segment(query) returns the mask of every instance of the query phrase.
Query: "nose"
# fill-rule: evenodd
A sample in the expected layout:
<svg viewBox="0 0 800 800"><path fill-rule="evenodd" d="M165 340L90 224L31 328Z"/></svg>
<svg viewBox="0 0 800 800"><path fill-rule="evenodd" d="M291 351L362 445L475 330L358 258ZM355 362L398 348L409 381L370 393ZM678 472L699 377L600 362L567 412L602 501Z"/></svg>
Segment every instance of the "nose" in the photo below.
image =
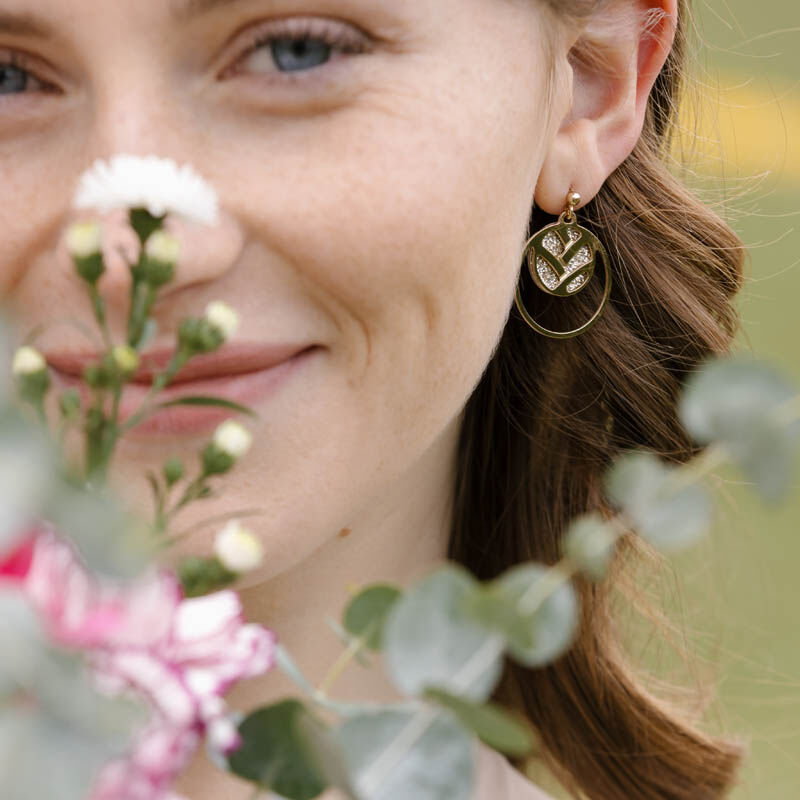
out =
<svg viewBox="0 0 800 800"><path fill-rule="evenodd" d="M212 287L239 263L245 240L242 229L233 216L220 207L217 223L209 225L188 221L174 215L168 215L164 224L166 230L177 237L181 244L179 257L173 279L159 290L159 308L166 307L166 301L171 299L174 305L189 287L200 288L204 285L208 286L208 294L224 300L224 292L214 292ZM97 218L103 226L103 257L105 269L97 284L106 306L108 321L112 331L123 332L129 309L132 278L130 268L138 262L141 246L138 237L131 227L125 209L102 215L84 212L74 215L73 220ZM65 236L60 248L59 261L71 265L71 259L66 251Z"/></svg>
<svg viewBox="0 0 800 800"><path fill-rule="evenodd" d="M94 72L99 77L93 84L90 122L82 149L82 168L87 168L97 159L107 160L117 154L170 158L179 165L188 164L208 180L202 167L214 151L192 112L166 79L167 69L155 52L143 46L124 49ZM245 235L241 223L226 209L220 186L213 186L219 197L219 212L216 225L186 221L174 214L168 214L165 227L181 241L181 253L173 280L159 291L159 299L175 298L189 287L210 286L223 279L238 263L245 244ZM106 304L110 324L121 329L129 306L131 279L130 266L138 260L140 244L128 223L126 210L103 216L105 271L97 285ZM83 219L96 215L74 212ZM209 290L208 294L225 295Z"/></svg>

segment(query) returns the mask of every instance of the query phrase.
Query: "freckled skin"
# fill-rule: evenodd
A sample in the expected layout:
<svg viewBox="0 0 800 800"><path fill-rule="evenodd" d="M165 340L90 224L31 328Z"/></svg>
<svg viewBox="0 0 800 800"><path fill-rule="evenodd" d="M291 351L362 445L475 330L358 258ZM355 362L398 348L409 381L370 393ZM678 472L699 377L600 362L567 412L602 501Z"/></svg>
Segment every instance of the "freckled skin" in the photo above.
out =
<svg viewBox="0 0 800 800"><path fill-rule="evenodd" d="M217 298L237 308L242 321L237 340L322 345L322 352L260 408L251 451L223 482L220 495L188 508L175 526L178 531L236 509L262 510L246 522L265 542L265 564L239 584L247 618L273 627L312 682L319 683L342 648L324 621L339 614L353 588L376 580L407 584L446 556L454 459L463 408L489 361L512 307L532 202L557 214L579 163L580 190L586 203L638 138L632 107L591 81L576 106L587 114L562 136L559 129L573 101L566 55L575 38L556 28L539 3L496 0L284 0L238 3L177 25L163 0L99 3L95 0L0 0L0 10L40 15L58 35L53 41L0 35L0 60L17 48L30 55L29 71L60 91L0 99L0 294L22 337L43 322L51 326L37 342L42 350L84 350L87 340L67 319L91 323L90 307L63 248L63 235L77 178L95 160L120 152L168 157L194 165L219 191L223 219L215 231L172 222L185 247L176 280L166 288L154 312L161 332L154 346L170 345L179 321ZM305 13L375 40L365 54L346 56L291 85L263 53L248 61L245 50L265 24ZM133 437L119 448L111 482L130 506L148 511L151 499L143 471L178 455L193 469L206 436ZM251 787L212 768L200 752L176 790L193 800L250 797ZM115 257L100 282L114 336L123 339L130 281L124 259ZM390 700L396 696L380 671L353 667L338 680L335 695L343 700ZM277 671L232 689L231 706L247 710L296 691ZM216 530L208 526L191 535L167 558L210 552ZM587 138L607 111L614 114L604 148ZM548 96L548 38L557 56L556 85ZM620 58L619 83L637 76ZM509 797L530 799L513 777ZM127 249L131 243L117 227L114 242ZM496 800L494 777L483 794ZM650 84L642 79L637 89L645 98ZM627 43L614 27L614 46Z"/></svg>
<svg viewBox="0 0 800 800"><path fill-rule="evenodd" d="M24 7L51 20L64 42L33 48L52 68L35 71L63 88L61 97L31 93L0 117L0 176L10 201L0 207L0 290L24 331L60 315L90 321L89 307L60 242L77 176L95 159L117 152L153 153L192 163L217 188L224 212L221 227L213 231L174 223L187 244L177 278L155 311L165 345L179 320L217 297L236 307L242 318L239 339L319 343L327 349L308 370L263 408L254 448L232 476L222 498L186 512L186 523L239 507L268 510L258 528L270 555L258 580L292 567L344 527L358 527L373 498L384 497L435 448L453 449L452 424L483 371L511 307L521 241L544 148L542 19L528 10L482 0L443 3L347 4L327 3L320 14L347 26L345 8L366 31L387 31L388 43L362 55L341 55L339 76L287 90L276 67L223 80L201 63L213 61L218 72L237 62L244 45L224 45L237 29L275 19L267 9L231 10L171 29L164 2L98 5L91 0L35 0ZM160 441L130 440L120 449L115 481L134 502L148 502L143 467L169 452L191 459L199 441L185 437ZM113 328L121 336L128 298L128 274L118 258L100 282ZM80 332L59 324L40 340L41 349L84 347ZM193 538L186 549L204 551L210 544L211 531Z"/></svg>

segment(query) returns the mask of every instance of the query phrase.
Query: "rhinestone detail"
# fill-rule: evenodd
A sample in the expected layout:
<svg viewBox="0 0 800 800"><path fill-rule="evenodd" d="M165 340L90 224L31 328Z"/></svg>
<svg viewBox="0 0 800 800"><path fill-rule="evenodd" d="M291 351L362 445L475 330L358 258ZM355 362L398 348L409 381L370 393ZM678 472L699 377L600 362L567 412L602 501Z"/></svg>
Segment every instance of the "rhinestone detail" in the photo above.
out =
<svg viewBox="0 0 800 800"><path fill-rule="evenodd" d="M584 246L571 258L565 269L565 274L570 274L587 265L592 261L592 254L591 250L588 246Z"/></svg>
<svg viewBox="0 0 800 800"><path fill-rule="evenodd" d="M586 274L582 274L577 276L571 281L566 285L567 292L572 293L578 290L582 286L586 283Z"/></svg>
<svg viewBox="0 0 800 800"><path fill-rule="evenodd" d="M559 284L559 280L555 272L545 260L540 257L538 257L536 261L536 270L542 282L548 289L552 290L556 289Z"/></svg>
<svg viewBox="0 0 800 800"><path fill-rule="evenodd" d="M565 251L565 246L560 236L552 230L545 235L542 241L542 246L551 254L559 258Z"/></svg>
<svg viewBox="0 0 800 800"><path fill-rule="evenodd" d="M571 227L567 229L567 236L568 234L570 245L576 241L580 238L581 234L575 227Z"/></svg>

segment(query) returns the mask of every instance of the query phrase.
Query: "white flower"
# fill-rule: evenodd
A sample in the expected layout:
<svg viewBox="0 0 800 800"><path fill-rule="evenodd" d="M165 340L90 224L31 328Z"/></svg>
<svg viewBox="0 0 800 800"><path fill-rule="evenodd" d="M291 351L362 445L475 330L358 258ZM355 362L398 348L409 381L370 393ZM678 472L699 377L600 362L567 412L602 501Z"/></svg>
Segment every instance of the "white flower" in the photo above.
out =
<svg viewBox="0 0 800 800"><path fill-rule="evenodd" d="M213 439L213 443L219 450L236 459L242 457L249 449L252 443L252 436L241 424L233 420L225 420L216 430Z"/></svg>
<svg viewBox="0 0 800 800"><path fill-rule="evenodd" d="M102 252L102 226L95 221L76 222L68 228L66 242L68 251L73 258L84 259Z"/></svg>
<svg viewBox="0 0 800 800"><path fill-rule="evenodd" d="M13 358L12 369L13 374L17 376L22 376L33 375L41 372L46 369L46 361L40 352L34 348L29 346L23 346L17 350Z"/></svg>
<svg viewBox="0 0 800 800"><path fill-rule="evenodd" d="M221 301L212 301L206 308L204 316L206 320L220 330L226 340L230 339L238 327L239 323L239 316L233 308Z"/></svg>
<svg viewBox="0 0 800 800"><path fill-rule="evenodd" d="M181 243L179 239L173 235L163 230L159 230L150 235L145 246L145 251L148 256L155 261L167 264L177 264L180 257L181 247Z"/></svg>
<svg viewBox="0 0 800 800"><path fill-rule="evenodd" d="M81 176L73 204L77 209L91 208L103 213L118 209L146 208L153 216L160 217L168 213L175 213L189 220L210 224L217 222L218 204L216 192L189 164L180 166L172 160L151 156L119 154L112 157L109 162L98 160Z"/></svg>
<svg viewBox="0 0 800 800"><path fill-rule="evenodd" d="M263 560L263 547L260 541L252 532L235 521L231 521L218 532L215 541L215 553L221 563L231 572L242 573L250 571L260 566Z"/></svg>

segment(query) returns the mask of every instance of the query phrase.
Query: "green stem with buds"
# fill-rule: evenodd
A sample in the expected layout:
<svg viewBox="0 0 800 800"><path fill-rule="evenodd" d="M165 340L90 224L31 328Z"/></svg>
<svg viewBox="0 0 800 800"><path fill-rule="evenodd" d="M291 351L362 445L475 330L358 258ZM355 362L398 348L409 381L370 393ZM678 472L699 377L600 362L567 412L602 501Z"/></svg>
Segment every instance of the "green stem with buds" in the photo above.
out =
<svg viewBox="0 0 800 800"><path fill-rule="evenodd" d="M128 327L128 342L131 347L138 348L145 330L147 320L156 298L156 290L148 283L140 279L134 281L132 289L132 301Z"/></svg>
<svg viewBox="0 0 800 800"><path fill-rule="evenodd" d="M119 436L123 435L140 423L153 411L153 401L156 395L171 382L175 375L185 364L189 359L189 354L181 348L173 356L165 371L157 376L138 410L119 427Z"/></svg>

